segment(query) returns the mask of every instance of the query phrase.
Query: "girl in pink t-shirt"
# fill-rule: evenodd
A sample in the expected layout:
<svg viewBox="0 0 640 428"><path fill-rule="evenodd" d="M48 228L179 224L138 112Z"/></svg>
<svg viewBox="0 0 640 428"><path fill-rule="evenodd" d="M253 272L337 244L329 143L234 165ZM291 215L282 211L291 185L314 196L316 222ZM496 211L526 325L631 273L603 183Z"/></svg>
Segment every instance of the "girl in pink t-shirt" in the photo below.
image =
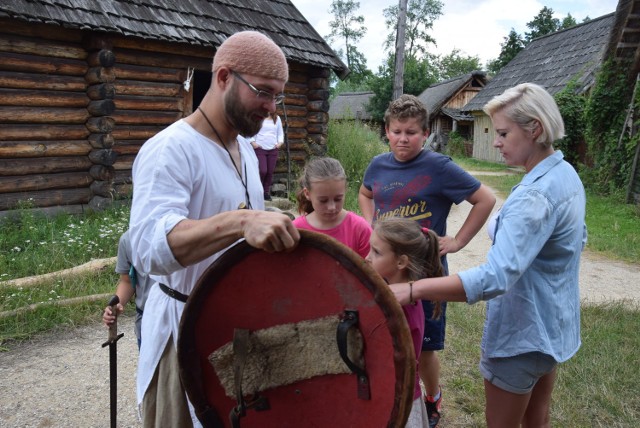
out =
<svg viewBox="0 0 640 428"><path fill-rule="evenodd" d="M411 289L413 281L425 278L443 276L444 272L440 259L438 237L433 231L423 228L412 219L394 217L376 221L370 240L370 251L365 259L373 268L387 283L408 282ZM416 358L416 370L413 403L410 415L405 426L409 428L421 428L429 425L427 412L421 393L418 365L425 324L423 306L410 295L410 304L402 306L406 318L411 332ZM441 312L440 302L435 302L433 318L439 317Z"/></svg>
<svg viewBox="0 0 640 428"><path fill-rule="evenodd" d="M343 208L347 188L346 175L342 166L338 160L328 157L322 157L313 159L307 163L299 180L300 189L297 193L298 211L302 215L292 222L296 227L321 233L331 236L350 248L364 258L369 253L369 240L371 233L371 226L360 216Z"/></svg>

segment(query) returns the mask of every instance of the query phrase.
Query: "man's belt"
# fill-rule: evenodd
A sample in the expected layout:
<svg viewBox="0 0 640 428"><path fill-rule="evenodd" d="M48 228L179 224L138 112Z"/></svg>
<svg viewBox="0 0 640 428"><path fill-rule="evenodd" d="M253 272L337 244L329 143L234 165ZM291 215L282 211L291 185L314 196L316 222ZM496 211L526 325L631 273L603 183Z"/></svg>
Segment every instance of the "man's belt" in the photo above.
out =
<svg viewBox="0 0 640 428"><path fill-rule="evenodd" d="M179 301L186 303L188 298L188 296L178 291L171 288L164 284L160 283L159 284L160 288L164 293L173 298Z"/></svg>

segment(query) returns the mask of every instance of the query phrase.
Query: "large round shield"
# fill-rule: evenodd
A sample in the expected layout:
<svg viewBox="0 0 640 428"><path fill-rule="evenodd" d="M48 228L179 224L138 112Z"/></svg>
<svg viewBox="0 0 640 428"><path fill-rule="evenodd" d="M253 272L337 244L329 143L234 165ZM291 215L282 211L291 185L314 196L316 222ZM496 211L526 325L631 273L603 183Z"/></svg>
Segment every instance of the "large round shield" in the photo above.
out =
<svg viewBox="0 0 640 428"><path fill-rule="evenodd" d="M331 237L301 229L301 241L293 252L269 253L254 249L242 240L211 265L198 281L186 304L180 324L178 351L181 380L203 426L238 427L404 427L411 408L416 364L410 332L402 309L380 276L354 252Z"/></svg>

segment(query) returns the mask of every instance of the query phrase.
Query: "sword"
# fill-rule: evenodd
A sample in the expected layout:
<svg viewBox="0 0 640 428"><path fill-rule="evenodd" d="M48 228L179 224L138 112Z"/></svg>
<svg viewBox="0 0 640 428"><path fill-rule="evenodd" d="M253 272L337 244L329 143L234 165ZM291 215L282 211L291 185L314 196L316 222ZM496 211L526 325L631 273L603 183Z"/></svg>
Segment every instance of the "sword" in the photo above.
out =
<svg viewBox="0 0 640 428"><path fill-rule="evenodd" d="M113 323L109 326L108 339L105 343L102 344L102 347L109 346L110 372L110 423L111 428L116 428L117 402L117 341L125 334L123 333L117 334L117 306L119 302L118 295L113 295L108 304L111 308L112 312L116 317Z"/></svg>

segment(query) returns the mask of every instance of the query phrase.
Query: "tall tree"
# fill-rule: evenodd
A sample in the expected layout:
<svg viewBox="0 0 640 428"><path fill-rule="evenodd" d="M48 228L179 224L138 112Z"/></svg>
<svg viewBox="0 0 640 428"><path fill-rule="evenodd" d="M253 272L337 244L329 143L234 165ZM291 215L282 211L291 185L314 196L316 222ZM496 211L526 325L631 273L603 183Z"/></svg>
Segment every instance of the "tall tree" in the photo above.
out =
<svg viewBox="0 0 640 428"><path fill-rule="evenodd" d="M443 80L448 79L468 73L477 70L481 70L480 58L477 56L472 56L462 55L460 50L454 48L450 54L436 57L434 61L439 73L439 80Z"/></svg>
<svg viewBox="0 0 640 428"><path fill-rule="evenodd" d="M561 23L559 19L553 17L554 10L545 6L533 19L525 25L532 31L528 32L525 32L525 41L527 45L531 40L556 31L561 28Z"/></svg>
<svg viewBox="0 0 640 428"><path fill-rule="evenodd" d="M569 13L568 13L566 17L561 21L560 28L558 29L565 29L570 28L578 24L577 23L577 22L573 16ZM588 20L588 17L584 18Z"/></svg>
<svg viewBox="0 0 640 428"><path fill-rule="evenodd" d="M433 27L434 22L442 13L443 3L438 0L409 0L407 5L406 20L405 43L405 57L413 56L417 58L426 53L428 44L437 42L428 33ZM385 43L385 48L390 49L395 48L396 30L398 21L399 9L399 4L387 7L383 11L387 28L390 32Z"/></svg>
<svg viewBox="0 0 640 428"><path fill-rule="evenodd" d="M503 43L501 43L501 51L499 57L496 59L491 61L487 64L487 68L490 73L495 74L513 59L525 46L525 42L521 35L519 35L512 27L509 35L505 37Z"/></svg>
<svg viewBox="0 0 640 428"><path fill-rule="evenodd" d="M355 45L365 34L367 30L364 24L364 17L356 14L360 6L359 2L351 0L333 0L331 4L330 13L335 17L329 24L332 31L327 38L333 40L338 37L342 39L344 43L347 66L352 70L352 66L356 64L360 67L366 68L366 61L363 54L358 51Z"/></svg>

